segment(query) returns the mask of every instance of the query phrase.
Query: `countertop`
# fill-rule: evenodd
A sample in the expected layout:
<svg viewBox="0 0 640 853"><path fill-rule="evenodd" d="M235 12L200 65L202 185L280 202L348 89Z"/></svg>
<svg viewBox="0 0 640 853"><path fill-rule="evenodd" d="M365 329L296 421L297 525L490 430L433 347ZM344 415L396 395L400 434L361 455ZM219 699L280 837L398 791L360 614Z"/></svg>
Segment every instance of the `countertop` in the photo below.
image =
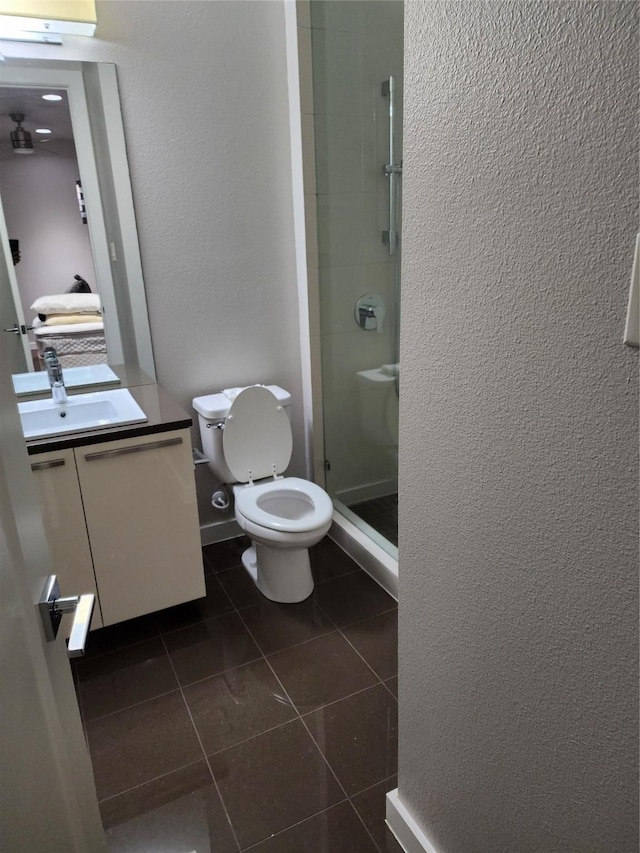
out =
<svg viewBox="0 0 640 853"><path fill-rule="evenodd" d="M29 455L75 447L108 442L114 440L146 435L192 427L192 418L166 391L139 368L126 365L110 365L122 381L119 387L128 389L147 417L147 422L73 433L47 438L34 439L27 442L27 450ZM98 386L92 386L91 391L113 386ZM78 393L85 392L89 389L83 388Z"/></svg>

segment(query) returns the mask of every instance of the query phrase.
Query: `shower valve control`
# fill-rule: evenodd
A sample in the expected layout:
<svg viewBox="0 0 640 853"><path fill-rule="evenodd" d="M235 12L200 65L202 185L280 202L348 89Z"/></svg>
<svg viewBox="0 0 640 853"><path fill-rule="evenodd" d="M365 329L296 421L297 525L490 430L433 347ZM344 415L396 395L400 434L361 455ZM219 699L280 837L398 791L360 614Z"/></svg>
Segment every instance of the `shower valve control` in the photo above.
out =
<svg viewBox="0 0 640 853"><path fill-rule="evenodd" d="M355 306L355 320L358 326L364 330L373 330L382 333L384 319L386 312L386 307L381 297L376 294L367 293L360 297Z"/></svg>

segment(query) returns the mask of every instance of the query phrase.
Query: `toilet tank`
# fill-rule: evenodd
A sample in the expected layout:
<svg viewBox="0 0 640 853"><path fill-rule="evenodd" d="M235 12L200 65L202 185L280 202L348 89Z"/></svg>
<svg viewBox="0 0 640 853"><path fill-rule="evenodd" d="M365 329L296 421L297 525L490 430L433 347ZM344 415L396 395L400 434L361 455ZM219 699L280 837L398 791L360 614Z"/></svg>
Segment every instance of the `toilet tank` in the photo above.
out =
<svg viewBox="0 0 640 853"><path fill-rule="evenodd" d="M227 415L234 399L244 388L249 386L245 386L198 397L192 400L192 405L198 416L203 453L208 460L208 466L215 476L218 482L225 484L235 483L235 479L228 468L224 456L222 437ZM266 385L265 387L276 397L289 416L291 398L291 394L277 385ZM256 423L256 429L259 430L260 425Z"/></svg>

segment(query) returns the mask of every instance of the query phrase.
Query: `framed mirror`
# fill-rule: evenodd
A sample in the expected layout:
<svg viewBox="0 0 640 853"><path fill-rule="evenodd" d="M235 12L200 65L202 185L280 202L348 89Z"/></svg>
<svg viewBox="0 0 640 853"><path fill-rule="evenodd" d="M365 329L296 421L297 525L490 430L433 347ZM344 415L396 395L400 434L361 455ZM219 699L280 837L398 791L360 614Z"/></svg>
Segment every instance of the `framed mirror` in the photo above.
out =
<svg viewBox="0 0 640 853"><path fill-rule="evenodd" d="M101 334L104 360L114 364L136 364L154 380L155 369L115 68L112 64L23 60L6 60L0 80L0 234L7 258L14 258L8 269L14 295L17 333L22 334L27 370L38 364L36 337L68 336L69 345L99 350ZM56 310L61 303L48 298L63 294L76 284L75 275L86 281L94 296L83 300L63 300L62 312ZM67 317L77 302L82 304L80 314ZM52 314L31 309L35 300ZM82 312L92 313L91 323L85 324ZM101 356L87 353L86 358L95 360ZM97 301L99 316L92 309ZM51 129L51 134L35 133ZM28 329L35 323L38 331Z"/></svg>

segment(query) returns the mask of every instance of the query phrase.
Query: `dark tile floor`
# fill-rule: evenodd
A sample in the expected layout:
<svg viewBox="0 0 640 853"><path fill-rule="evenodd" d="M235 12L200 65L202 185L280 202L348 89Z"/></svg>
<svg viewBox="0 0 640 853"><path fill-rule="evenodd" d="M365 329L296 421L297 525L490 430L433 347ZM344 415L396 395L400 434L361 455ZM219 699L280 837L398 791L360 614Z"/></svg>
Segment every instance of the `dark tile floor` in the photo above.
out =
<svg viewBox="0 0 640 853"><path fill-rule="evenodd" d="M91 633L86 658L74 663L74 673L110 853L235 853L249 849L258 853L395 853L401 849L384 824L385 793L397 786L397 612L396 603L327 538L311 551L316 587L311 598L297 605L279 605L266 600L253 585L239 562L247 540L238 539L204 548L207 598Z"/></svg>
<svg viewBox="0 0 640 853"><path fill-rule="evenodd" d="M364 501L348 506L352 511L397 547L398 543L398 495L394 494Z"/></svg>

